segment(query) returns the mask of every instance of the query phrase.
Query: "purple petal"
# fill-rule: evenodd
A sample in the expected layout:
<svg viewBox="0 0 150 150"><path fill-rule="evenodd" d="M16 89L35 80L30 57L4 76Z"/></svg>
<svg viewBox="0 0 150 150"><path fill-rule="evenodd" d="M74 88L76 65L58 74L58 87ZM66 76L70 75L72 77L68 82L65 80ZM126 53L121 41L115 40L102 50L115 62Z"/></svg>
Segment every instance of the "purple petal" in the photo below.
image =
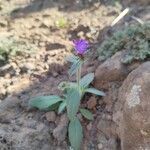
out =
<svg viewBox="0 0 150 150"><path fill-rule="evenodd" d="M88 50L89 46L89 45L88 41L81 39L79 40L73 40L75 50L77 53L78 54L83 54Z"/></svg>

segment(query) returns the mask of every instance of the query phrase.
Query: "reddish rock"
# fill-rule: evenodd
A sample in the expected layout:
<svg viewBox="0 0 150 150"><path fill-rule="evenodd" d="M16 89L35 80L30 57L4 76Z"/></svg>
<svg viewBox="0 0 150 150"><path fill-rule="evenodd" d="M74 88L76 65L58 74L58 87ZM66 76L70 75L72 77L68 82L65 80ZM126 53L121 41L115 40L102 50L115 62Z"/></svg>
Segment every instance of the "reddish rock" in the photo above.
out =
<svg viewBox="0 0 150 150"><path fill-rule="evenodd" d="M108 59L96 69L95 76L94 86L97 88L106 88L106 90L109 86L109 83L115 81L120 81L124 79L127 75L129 73L127 69L127 66L121 63L123 62L121 62L122 56L122 52L119 52L115 54L115 55Z"/></svg>
<svg viewBox="0 0 150 150"><path fill-rule="evenodd" d="M94 86L97 88L102 89L100 88L107 89L108 89L110 85L111 82L122 81L126 78L129 73L140 65L142 63L138 63L136 62L129 65L125 64L122 63L122 61L126 52L127 51L122 51L118 52L110 58L108 59L103 63L96 69L95 74Z"/></svg>

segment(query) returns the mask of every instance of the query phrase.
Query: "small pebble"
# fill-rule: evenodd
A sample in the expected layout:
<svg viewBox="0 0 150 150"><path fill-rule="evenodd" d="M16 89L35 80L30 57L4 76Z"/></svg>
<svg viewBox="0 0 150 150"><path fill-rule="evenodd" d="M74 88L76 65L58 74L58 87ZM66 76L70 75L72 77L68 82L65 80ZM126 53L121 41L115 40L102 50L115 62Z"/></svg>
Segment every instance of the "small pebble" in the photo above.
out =
<svg viewBox="0 0 150 150"><path fill-rule="evenodd" d="M98 149L100 150L104 147L103 146L100 142L98 145Z"/></svg>
<svg viewBox="0 0 150 150"><path fill-rule="evenodd" d="M56 115L54 111L50 111L52 112L47 112L45 115L46 119L51 122L54 122L56 119Z"/></svg>
<svg viewBox="0 0 150 150"><path fill-rule="evenodd" d="M89 132L92 128L92 123L89 123L87 126L87 130L89 130Z"/></svg>

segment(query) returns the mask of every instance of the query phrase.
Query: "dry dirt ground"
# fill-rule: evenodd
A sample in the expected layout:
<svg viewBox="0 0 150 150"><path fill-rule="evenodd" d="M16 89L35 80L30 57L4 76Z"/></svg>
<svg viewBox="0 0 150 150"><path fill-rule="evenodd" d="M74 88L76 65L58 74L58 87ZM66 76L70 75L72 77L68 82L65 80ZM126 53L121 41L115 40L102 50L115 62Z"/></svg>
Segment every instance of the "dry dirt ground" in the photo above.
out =
<svg viewBox="0 0 150 150"><path fill-rule="evenodd" d="M43 76L48 74L50 78L59 75L59 79L63 70L66 75L66 69L64 65L64 60L65 56L69 54L71 50L72 46L72 40L78 38L87 38L91 43L92 48L94 43L96 43L101 30L107 26L109 26L113 20L118 14L120 8L115 7L111 5L100 5L99 3L95 3L92 5L86 2L86 5L79 2L74 1L62 2L56 2L45 0L44 1L38 0L33 1L25 0L21 1L14 0L10 1L1 1L1 13L0 21L1 29L0 27L1 37L10 37L10 38L21 42L29 47L32 46L33 52L26 54L22 54L25 56L18 56L9 60L7 67L2 67L5 69L1 69L1 85L6 88L0 92L1 99L10 93L16 92L14 93L20 92L20 88L27 88L32 81L33 77L36 80L40 80ZM57 24L62 18L68 21L64 27L60 27ZM5 82L5 78L9 82L13 82L10 84ZM20 82L20 77L22 82Z"/></svg>
<svg viewBox="0 0 150 150"><path fill-rule="evenodd" d="M58 149L59 150L67 149L67 140L60 142L52 136L54 128L61 122L59 117L56 115L54 121L50 122L45 118L45 112L34 111L28 110L28 100L33 97L38 95L55 94L61 94L57 87L60 82L64 80L74 80L74 78L69 78L67 73L68 65L65 61L65 57L71 53L72 49L72 39L85 38L91 43L91 56L89 56L91 60L83 67L83 74L90 72L94 72L99 63L96 58L96 48L104 37L108 27L110 26L112 22L118 15L122 9L121 4L113 2L105 1L100 2L94 1L82 1L62 0L58 1L50 0L0 0L0 37L13 39L29 47L34 50L24 53L8 60L8 62L0 67L0 102L5 100L9 103L14 103L13 109L7 111L12 114L0 119L0 125L3 127L0 130L0 150L6 149L17 150L37 149L47 150L50 146L52 150ZM102 133L98 127L96 128L99 119L92 122L88 122L83 119L82 121L84 126L85 134L85 138L83 146L83 149L93 150L102 149L112 150L119 149L119 139L115 139L105 136L105 133ZM100 98L96 103L95 97L90 97L88 103L83 101L83 105L90 108L95 115L95 118L105 118L111 119L111 114L109 106L105 109L106 105ZM109 128L109 121L104 123L102 119L100 126L108 126L106 133ZM118 82L110 88L116 89L120 86ZM65 25L61 26L61 20L65 21ZM39 145L39 141L46 147ZM115 91L113 95L115 102ZM27 141L26 137L31 137ZM136 8L134 13L138 12ZM28 143L33 143L28 146L27 148ZM24 142L20 141L25 138ZM35 135L38 138L35 140ZM6 130L4 133L4 127ZM12 141L16 138L16 141ZM99 141L103 141L100 144ZM21 139L19 142L18 138Z"/></svg>

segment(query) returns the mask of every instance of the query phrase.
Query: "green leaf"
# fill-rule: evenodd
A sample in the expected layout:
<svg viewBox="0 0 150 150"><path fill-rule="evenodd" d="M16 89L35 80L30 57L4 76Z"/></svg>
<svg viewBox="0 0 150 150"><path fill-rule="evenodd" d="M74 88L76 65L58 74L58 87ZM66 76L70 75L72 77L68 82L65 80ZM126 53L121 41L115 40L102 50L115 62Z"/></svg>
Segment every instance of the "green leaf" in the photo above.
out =
<svg viewBox="0 0 150 150"><path fill-rule="evenodd" d="M85 88L89 86L89 84L93 81L94 77L94 73L90 73L86 75L80 80L80 86Z"/></svg>
<svg viewBox="0 0 150 150"><path fill-rule="evenodd" d="M93 115L89 110L85 109L80 109L81 114L86 118L89 120L93 120Z"/></svg>
<svg viewBox="0 0 150 150"><path fill-rule="evenodd" d="M68 133L69 131L69 140L71 144L71 146L73 149L74 150L80 150L80 148L83 136L83 133L81 124L78 118L75 118L75 120L70 121L69 126Z"/></svg>
<svg viewBox="0 0 150 150"><path fill-rule="evenodd" d="M44 110L52 111L56 111L59 107L59 106L61 103L61 101L58 102L52 105L46 109Z"/></svg>
<svg viewBox="0 0 150 150"><path fill-rule="evenodd" d="M79 68L81 65L82 64L80 60L72 64L71 68L69 70L69 75L71 76L76 73Z"/></svg>
<svg viewBox="0 0 150 150"><path fill-rule="evenodd" d="M58 89L63 91L68 87L68 83L65 81L61 82L60 82L58 86Z"/></svg>
<svg viewBox="0 0 150 150"><path fill-rule="evenodd" d="M80 58L74 55L72 55L68 57L67 56L66 60L72 63L74 63L78 62L79 59Z"/></svg>
<svg viewBox="0 0 150 150"><path fill-rule="evenodd" d="M91 93L99 96L105 96L105 93L101 91L94 88L87 88L89 89L85 89L85 92Z"/></svg>
<svg viewBox="0 0 150 150"><path fill-rule="evenodd" d="M62 113L66 107L67 103L65 99L59 106L58 110L58 114Z"/></svg>
<svg viewBox="0 0 150 150"><path fill-rule="evenodd" d="M77 87L77 83L73 82L67 82L63 81L65 82L61 82L58 86L59 89L63 91L69 88L76 87Z"/></svg>
<svg viewBox="0 0 150 150"><path fill-rule="evenodd" d="M42 96L36 97L32 99L29 101L29 105L32 107L39 108L37 109L43 110L47 109L53 105L63 100L62 99L62 98L58 97L60 96L53 95L49 95L51 96Z"/></svg>
<svg viewBox="0 0 150 150"><path fill-rule="evenodd" d="M71 121L72 120L75 118L79 108L80 102L80 97L81 99L79 92L77 88L69 88L71 89L67 89L67 93L66 97L67 103L67 109L68 117Z"/></svg>

